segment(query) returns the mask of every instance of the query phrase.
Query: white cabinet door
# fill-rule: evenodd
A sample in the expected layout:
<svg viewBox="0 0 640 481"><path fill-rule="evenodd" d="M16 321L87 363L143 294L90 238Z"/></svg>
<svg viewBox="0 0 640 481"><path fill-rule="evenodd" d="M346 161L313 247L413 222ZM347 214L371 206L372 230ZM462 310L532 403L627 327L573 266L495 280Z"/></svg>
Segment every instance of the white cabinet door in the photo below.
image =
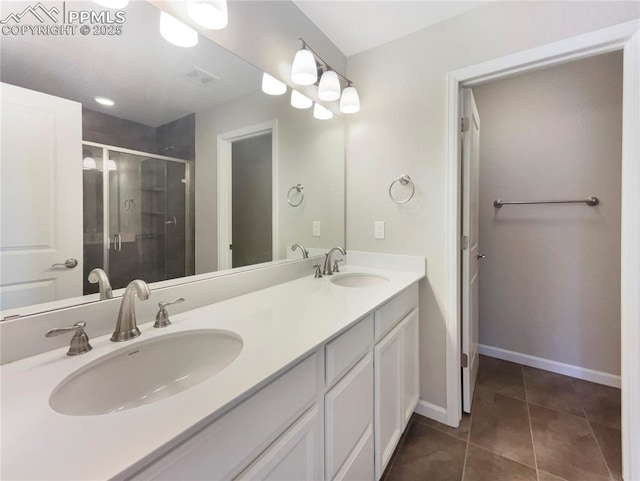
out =
<svg viewBox="0 0 640 481"><path fill-rule="evenodd" d="M374 438L375 450L375 471L376 479L380 479L391 457L403 430L402 380L404 364L402 348L403 334L403 325L398 325L374 347L374 379L375 384L374 395L374 420L375 434Z"/></svg>
<svg viewBox="0 0 640 481"><path fill-rule="evenodd" d="M81 104L53 96L2 83L0 87L0 128L1 132L0 177L2 195L0 213L0 261L2 265L0 280L0 308L4 311L19 307L53 301L82 295L83 224L82 211L82 155ZM68 259L75 259L76 265L71 261L68 268L62 266L52 267L52 264L63 263Z"/></svg>
<svg viewBox="0 0 640 481"><path fill-rule="evenodd" d="M403 424L406 426L416 407L419 397L419 321L418 310L416 309L402 321L403 329L403 342L402 344L404 361L403 370Z"/></svg>
<svg viewBox="0 0 640 481"><path fill-rule="evenodd" d="M357 364L325 396L325 471L327 480L334 480L340 471L349 471L348 466L350 458L357 458L360 464L367 457L372 468L374 459L372 445L368 445L369 449L361 443L363 436L367 431L371 433L373 422L373 360L370 352ZM367 481L365 477L357 481ZM373 474L367 480L372 481Z"/></svg>
<svg viewBox="0 0 640 481"><path fill-rule="evenodd" d="M235 479L239 480L248 481L315 481L322 479L322 419L318 406L314 406L279 439L270 446L265 453L244 472Z"/></svg>

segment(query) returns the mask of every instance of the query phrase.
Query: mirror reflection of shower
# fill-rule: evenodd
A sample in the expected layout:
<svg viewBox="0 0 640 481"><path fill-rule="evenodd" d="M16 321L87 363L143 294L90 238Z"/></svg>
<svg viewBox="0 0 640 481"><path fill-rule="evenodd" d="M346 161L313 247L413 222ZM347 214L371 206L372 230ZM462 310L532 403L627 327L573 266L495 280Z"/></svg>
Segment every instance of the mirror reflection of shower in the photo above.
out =
<svg viewBox="0 0 640 481"><path fill-rule="evenodd" d="M155 282L194 274L194 224L192 220L193 198L191 179L193 168L192 162L166 156L109 146L93 142L83 142L83 167L84 295L97 292L97 286L87 281L88 273L95 267L105 270L114 289L123 288L133 279L141 278L148 282Z"/></svg>

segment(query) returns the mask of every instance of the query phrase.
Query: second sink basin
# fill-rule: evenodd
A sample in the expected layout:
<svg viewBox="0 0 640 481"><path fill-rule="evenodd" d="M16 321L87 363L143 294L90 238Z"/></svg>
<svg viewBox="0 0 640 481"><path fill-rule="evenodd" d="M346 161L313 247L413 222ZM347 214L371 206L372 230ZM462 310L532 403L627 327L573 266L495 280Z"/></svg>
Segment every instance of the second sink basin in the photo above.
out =
<svg viewBox="0 0 640 481"><path fill-rule="evenodd" d="M378 287L388 283L389 279L385 277L373 274L361 273L348 273L346 274L335 275L331 280L332 283L343 287Z"/></svg>
<svg viewBox="0 0 640 481"><path fill-rule="evenodd" d="M196 385L220 372L238 357L243 347L242 338L228 331L214 330L195 330L160 336L119 350L95 360L66 378L54 390L49 401L50 406L59 413L78 416L107 414L151 403L178 393Z"/></svg>

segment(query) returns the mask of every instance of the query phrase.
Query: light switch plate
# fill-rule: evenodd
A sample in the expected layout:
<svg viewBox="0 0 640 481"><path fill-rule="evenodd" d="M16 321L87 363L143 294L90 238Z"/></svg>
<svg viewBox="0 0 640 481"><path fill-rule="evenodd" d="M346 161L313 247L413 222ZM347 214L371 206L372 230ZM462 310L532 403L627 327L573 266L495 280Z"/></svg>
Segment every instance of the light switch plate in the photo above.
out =
<svg viewBox="0 0 640 481"><path fill-rule="evenodd" d="M321 232L320 221L313 221L312 224L312 236L317 237L318 237L322 234L319 233Z"/></svg>
<svg viewBox="0 0 640 481"><path fill-rule="evenodd" d="M374 222L374 235L375 239L384 239L385 237L385 222L383 221L378 221Z"/></svg>

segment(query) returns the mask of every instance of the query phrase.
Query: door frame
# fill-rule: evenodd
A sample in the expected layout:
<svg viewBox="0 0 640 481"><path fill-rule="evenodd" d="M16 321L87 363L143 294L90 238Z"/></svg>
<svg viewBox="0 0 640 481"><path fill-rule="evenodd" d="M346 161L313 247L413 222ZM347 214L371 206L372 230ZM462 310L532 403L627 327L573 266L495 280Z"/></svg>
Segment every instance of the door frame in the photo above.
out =
<svg viewBox="0 0 640 481"><path fill-rule="evenodd" d="M614 51L623 50L623 100L621 240L621 356L623 472L625 479L633 480L640 479L640 457L637 452L640 441L640 365L640 352L636 349L640 342L640 300L636 297L640 287L640 254L636 248L640 243L640 139L637 134L640 130L640 34L638 21L635 20L527 50L447 73L447 160L446 265L447 281L445 317L447 335L446 354L446 423L452 426L458 426L462 413L460 372L461 366L461 264L460 257L461 187L460 144L461 138L460 125L462 101L461 94L462 88L523 72Z"/></svg>
<svg viewBox="0 0 640 481"><path fill-rule="evenodd" d="M276 260L278 255L278 164L278 123L276 119L266 122L249 126L217 135L217 192L218 214L217 220L218 256L217 262L218 270L232 269L232 260L231 251L226 247L231 243L232 227L232 142L242 140L271 132L272 138L272 261Z"/></svg>

